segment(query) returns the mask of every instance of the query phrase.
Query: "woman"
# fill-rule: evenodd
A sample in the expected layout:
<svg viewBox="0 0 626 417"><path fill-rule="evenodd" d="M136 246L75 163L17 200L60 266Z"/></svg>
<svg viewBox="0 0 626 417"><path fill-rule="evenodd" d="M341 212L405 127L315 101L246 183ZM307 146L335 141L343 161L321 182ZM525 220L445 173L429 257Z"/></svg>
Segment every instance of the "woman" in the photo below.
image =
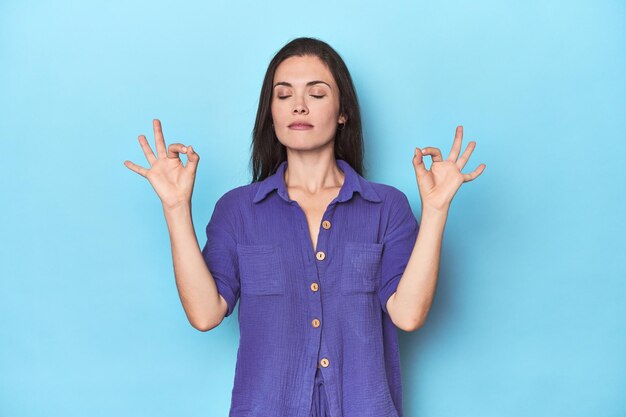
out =
<svg viewBox="0 0 626 417"><path fill-rule="evenodd" d="M484 163L470 174L460 173L476 145L472 141L460 157L462 129L459 125L450 154L444 161L438 148L415 148L413 163L423 209L419 227L405 195L394 187L366 180L362 175L363 148L359 107L351 77L342 59L328 44L314 38L298 38L285 45L270 62L262 87L252 143L253 182L226 192L218 201L206 229L207 243L201 252L191 220L191 197L199 157L192 147L175 142L166 149L159 120L154 119L156 157L142 134L138 138L151 168L147 170L126 160L126 166L149 180L162 201L170 235L178 291L190 324L201 331L211 330L232 313L239 298L240 341L229 416L360 416L392 417L403 415L399 356L396 328L411 332L421 326L429 310L435 290L443 231L451 200L462 183L476 178L485 168ZM423 155L431 155L433 163L429 171L423 164ZM183 166L178 154L187 154L188 164Z"/></svg>

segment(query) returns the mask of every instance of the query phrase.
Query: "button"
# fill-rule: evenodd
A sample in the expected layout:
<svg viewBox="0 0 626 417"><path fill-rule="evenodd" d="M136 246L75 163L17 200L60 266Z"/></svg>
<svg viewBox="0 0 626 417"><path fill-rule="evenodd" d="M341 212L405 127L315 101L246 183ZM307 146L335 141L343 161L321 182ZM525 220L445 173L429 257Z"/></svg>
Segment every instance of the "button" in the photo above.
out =
<svg viewBox="0 0 626 417"><path fill-rule="evenodd" d="M312 322L313 327L318 328L320 325L320 321L317 319L313 319Z"/></svg>
<svg viewBox="0 0 626 417"><path fill-rule="evenodd" d="M331 225L330 221L326 220L322 222L322 227L325 229L330 229Z"/></svg>
<svg viewBox="0 0 626 417"><path fill-rule="evenodd" d="M325 253L322 251L318 251L316 254L316 258L319 260L324 260L325 258Z"/></svg>
<svg viewBox="0 0 626 417"><path fill-rule="evenodd" d="M318 292L319 285L315 282L313 282L310 287L312 291L316 292L317 290Z"/></svg>
<svg viewBox="0 0 626 417"><path fill-rule="evenodd" d="M329 360L326 358L322 358L320 362L321 366L325 368L329 366Z"/></svg>

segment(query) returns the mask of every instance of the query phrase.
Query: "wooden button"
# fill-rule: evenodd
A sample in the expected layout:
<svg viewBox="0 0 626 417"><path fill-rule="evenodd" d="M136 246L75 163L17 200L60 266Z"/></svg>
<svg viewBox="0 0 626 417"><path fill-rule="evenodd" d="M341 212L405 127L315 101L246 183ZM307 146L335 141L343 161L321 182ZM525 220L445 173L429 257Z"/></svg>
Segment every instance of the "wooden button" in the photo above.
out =
<svg viewBox="0 0 626 417"><path fill-rule="evenodd" d="M322 222L322 227L325 229L330 229L331 225L330 221L326 220Z"/></svg>
<svg viewBox="0 0 626 417"><path fill-rule="evenodd" d="M316 292L316 290L317 292L319 287L318 284L316 282L313 282L310 287L312 291Z"/></svg>
<svg viewBox="0 0 626 417"><path fill-rule="evenodd" d="M317 319L313 319L312 322L313 327L318 328L320 325L320 321Z"/></svg>
<svg viewBox="0 0 626 417"><path fill-rule="evenodd" d="M326 358L322 358L320 362L321 366L325 368L329 366L329 360Z"/></svg>
<svg viewBox="0 0 626 417"><path fill-rule="evenodd" d="M322 251L318 251L316 254L316 258L319 260L324 260L325 258L325 253Z"/></svg>

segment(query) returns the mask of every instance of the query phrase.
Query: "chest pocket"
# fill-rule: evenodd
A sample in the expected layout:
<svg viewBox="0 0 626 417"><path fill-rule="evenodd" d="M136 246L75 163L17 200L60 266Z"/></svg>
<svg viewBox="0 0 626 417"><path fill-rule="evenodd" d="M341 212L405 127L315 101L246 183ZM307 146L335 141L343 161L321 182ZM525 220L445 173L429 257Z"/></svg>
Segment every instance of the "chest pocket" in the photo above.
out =
<svg viewBox="0 0 626 417"><path fill-rule="evenodd" d="M246 245L238 244L237 248L239 263L241 291L243 294L258 295L279 295L285 293L286 277L285 268L279 246L271 244L255 245Z"/></svg>
<svg viewBox="0 0 626 417"><path fill-rule="evenodd" d="M383 244L375 243L351 242L346 242L343 258L341 288L343 294L377 292L381 274L381 259Z"/></svg>

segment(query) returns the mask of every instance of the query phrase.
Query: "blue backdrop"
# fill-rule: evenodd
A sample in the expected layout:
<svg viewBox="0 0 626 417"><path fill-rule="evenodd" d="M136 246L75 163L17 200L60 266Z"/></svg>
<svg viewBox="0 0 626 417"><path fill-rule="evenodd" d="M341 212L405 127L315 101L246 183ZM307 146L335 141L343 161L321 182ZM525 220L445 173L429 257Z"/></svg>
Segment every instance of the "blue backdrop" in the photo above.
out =
<svg viewBox="0 0 626 417"><path fill-rule="evenodd" d="M355 82L362 108L369 179L396 186L407 194L419 221L421 209L411 158L415 146L437 146L447 157L457 123L465 127L464 145L474 139L478 143L464 173L486 162L486 170L477 180L464 184L454 198L445 231L438 290L426 325L411 334L400 331L406 417L624 416L626 411L626 315L625 220L626 4L622 1L495 1L385 2L370 6L361 1L297 3L291 2L140 2L4 1L0 3L0 136L4 157L0 166L2 192L0 310L0 416L227 416L239 337L236 312L211 332L199 332L188 324L175 286L168 233L159 198L146 180L122 165L126 159L149 168L136 137L145 134L154 150L152 118L162 120L166 142L190 143L201 157L193 198L194 224L201 247L207 239L203 232L218 197L252 178L247 163L262 77L271 57L283 44L298 36L314 36L331 44L344 57Z"/></svg>

